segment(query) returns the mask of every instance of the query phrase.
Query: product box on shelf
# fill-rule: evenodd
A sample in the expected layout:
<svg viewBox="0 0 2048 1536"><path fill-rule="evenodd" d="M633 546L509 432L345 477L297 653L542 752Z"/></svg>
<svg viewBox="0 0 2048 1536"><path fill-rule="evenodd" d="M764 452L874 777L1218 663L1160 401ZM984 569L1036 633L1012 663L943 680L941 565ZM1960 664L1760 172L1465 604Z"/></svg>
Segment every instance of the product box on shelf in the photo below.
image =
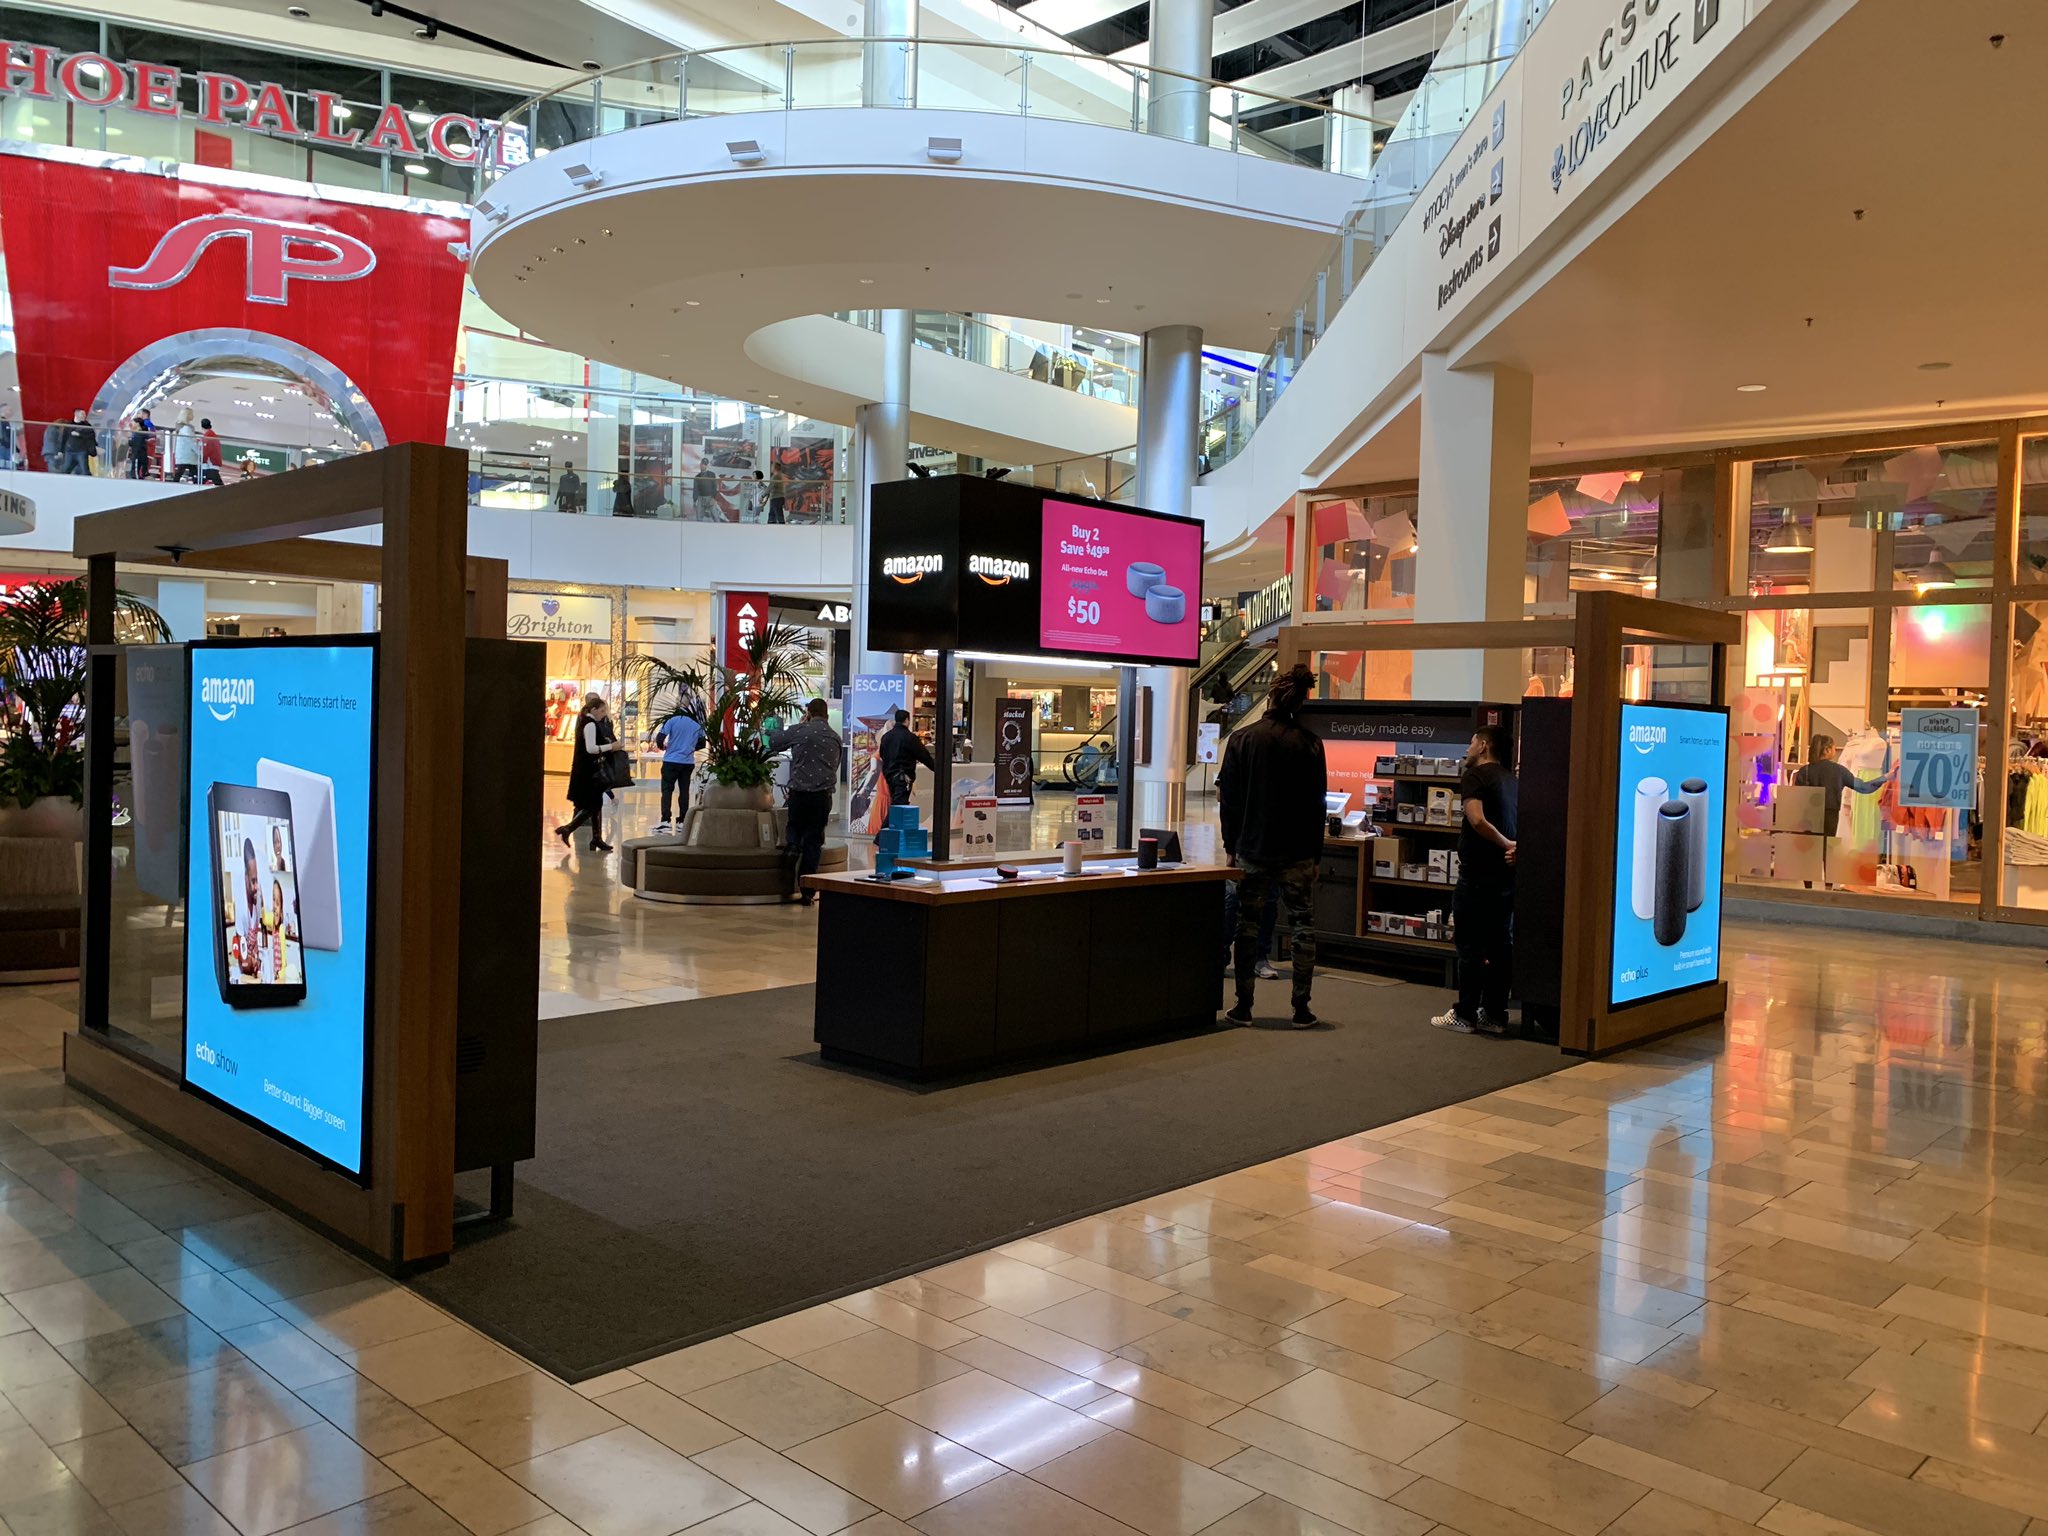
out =
<svg viewBox="0 0 2048 1536"><path fill-rule="evenodd" d="M1428 878L1428 865L1426 861L1420 862L1404 862L1401 866L1400 878L1406 881L1417 882L1426 882Z"/></svg>
<svg viewBox="0 0 2048 1536"><path fill-rule="evenodd" d="M1376 757L1375 762L1375 777L1381 777L1389 776L1398 772L1398 757L1390 755Z"/></svg>
<svg viewBox="0 0 2048 1536"><path fill-rule="evenodd" d="M1425 808L1419 804L1408 802L1397 803L1396 812L1398 822L1405 824L1418 824L1424 822Z"/></svg>
<svg viewBox="0 0 2048 1536"><path fill-rule="evenodd" d="M1396 765L1395 772L1402 774L1415 774L1421 771L1419 767L1419 758L1413 754L1401 754L1396 757L1395 761Z"/></svg>
<svg viewBox="0 0 2048 1536"><path fill-rule="evenodd" d="M1450 849L1432 849L1427 854L1428 880L1434 883L1450 883Z"/></svg>
<svg viewBox="0 0 2048 1536"><path fill-rule="evenodd" d="M1402 858L1402 844L1399 838L1382 836L1372 839L1372 874L1379 878L1396 878L1398 874Z"/></svg>
<svg viewBox="0 0 2048 1536"><path fill-rule="evenodd" d="M1427 812L1427 821L1431 824L1448 825L1452 818L1452 795L1449 787L1433 786L1428 789Z"/></svg>
<svg viewBox="0 0 2048 1536"><path fill-rule="evenodd" d="M1460 855L1456 850L1450 850L1449 855L1448 869L1450 881L1455 884L1460 877L1461 870Z"/></svg>
<svg viewBox="0 0 2048 1536"><path fill-rule="evenodd" d="M1386 930L1387 914L1376 911L1369 911L1366 915L1368 932L1377 933L1382 933Z"/></svg>

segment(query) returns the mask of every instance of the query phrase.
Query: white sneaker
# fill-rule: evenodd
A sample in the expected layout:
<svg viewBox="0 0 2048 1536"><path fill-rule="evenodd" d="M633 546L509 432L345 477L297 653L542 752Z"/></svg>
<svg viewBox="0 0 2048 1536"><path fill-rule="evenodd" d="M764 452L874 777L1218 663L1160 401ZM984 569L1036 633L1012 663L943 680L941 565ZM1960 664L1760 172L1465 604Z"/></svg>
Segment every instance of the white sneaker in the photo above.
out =
<svg viewBox="0 0 2048 1536"><path fill-rule="evenodd" d="M1265 960L1260 960L1256 967L1255 974L1258 979L1264 979L1268 980L1279 979L1281 974L1271 963Z"/></svg>
<svg viewBox="0 0 2048 1536"><path fill-rule="evenodd" d="M1234 962L1227 961L1223 973L1225 978L1235 978L1235 969Z"/></svg>
<svg viewBox="0 0 2048 1536"><path fill-rule="evenodd" d="M672 824L668 822L664 821L656 824L653 829L653 834L659 836L671 834L672 828Z"/></svg>
<svg viewBox="0 0 2048 1536"><path fill-rule="evenodd" d="M1432 1026L1463 1034L1475 1033L1475 1024L1461 1017L1453 1007L1432 1018L1430 1022Z"/></svg>

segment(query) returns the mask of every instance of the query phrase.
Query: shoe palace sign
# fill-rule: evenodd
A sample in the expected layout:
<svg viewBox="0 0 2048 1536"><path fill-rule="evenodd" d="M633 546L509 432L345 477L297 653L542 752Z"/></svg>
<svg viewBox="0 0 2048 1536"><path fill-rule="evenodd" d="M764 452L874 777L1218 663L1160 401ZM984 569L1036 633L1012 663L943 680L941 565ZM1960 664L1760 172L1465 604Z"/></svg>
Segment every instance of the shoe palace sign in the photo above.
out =
<svg viewBox="0 0 2048 1536"><path fill-rule="evenodd" d="M356 111L340 96L327 91L292 92L274 82L253 82L232 74L204 71L191 75L173 66L144 62L123 64L99 53L63 54L45 45L0 43L0 95L68 103L91 109L116 108L225 128L236 128L305 143L417 158L427 155L460 166L477 162L485 130L497 126L494 160L500 167L524 163L530 156L524 131L459 113L413 114L397 103L383 105L368 128L346 126ZM184 104L189 80L198 107L189 113Z"/></svg>

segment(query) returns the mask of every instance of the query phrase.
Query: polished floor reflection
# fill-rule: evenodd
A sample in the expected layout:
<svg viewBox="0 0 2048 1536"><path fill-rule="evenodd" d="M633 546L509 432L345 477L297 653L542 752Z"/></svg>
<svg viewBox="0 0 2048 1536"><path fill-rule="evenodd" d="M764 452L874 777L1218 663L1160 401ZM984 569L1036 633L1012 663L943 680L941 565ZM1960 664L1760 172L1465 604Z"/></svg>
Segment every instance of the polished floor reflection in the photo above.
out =
<svg viewBox="0 0 2048 1536"><path fill-rule="evenodd" d="M2034 952L1733 925L1729 1023L1091 1218L573 1387L552 1379L64 1088L56 1068L70 988L0 992L0 1520L10 1536L267 1536L279 1532L441 1536L790 1536L1361 1533L1365 1536L2043 1536L2048 1527L2048 1117L2043 1070L2048 971ZM601 1007L666 987L688 996L803 976L808 917L792 909L619 910L615 885L570 863L548 908L554 996Z"/></svg>

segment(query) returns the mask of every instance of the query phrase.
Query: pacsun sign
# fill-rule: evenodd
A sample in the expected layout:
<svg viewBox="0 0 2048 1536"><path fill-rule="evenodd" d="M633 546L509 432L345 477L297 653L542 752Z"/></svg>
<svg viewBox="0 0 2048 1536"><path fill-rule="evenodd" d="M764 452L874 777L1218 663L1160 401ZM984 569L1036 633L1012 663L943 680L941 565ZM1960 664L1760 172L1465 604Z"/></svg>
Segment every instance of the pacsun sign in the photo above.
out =
<svg viewBox="0 0 2048 1536"><path fill-rule="evenodd" d="M227 128L237 128L318 145L419 158L423 154L457 165L475 164L488 123L462 113L443 113L419 122L399 103L383 105L369 129L346 127L353 110L340 96L327 91L291 92L275 82L252 82L231 74L206 70L191 76L173 66L138 61L125 65L99 53L62 54L45 45L9 43L0 46L0 94L71 103L91 109L115 108ZM493 160L501 166L523 163L528 157L525 136L507 125L495 136ZM188 78L195 85L197 112L187 114L182 100Z"/></svg>

